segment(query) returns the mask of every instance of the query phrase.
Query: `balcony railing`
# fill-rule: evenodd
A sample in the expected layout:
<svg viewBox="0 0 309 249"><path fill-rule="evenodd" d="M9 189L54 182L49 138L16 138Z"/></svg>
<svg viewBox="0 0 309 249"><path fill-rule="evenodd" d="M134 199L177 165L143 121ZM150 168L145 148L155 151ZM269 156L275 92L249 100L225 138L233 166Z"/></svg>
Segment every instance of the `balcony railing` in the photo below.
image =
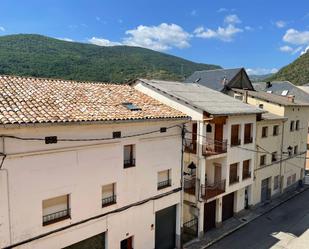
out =
<svg viewBox="0 0 309 249"><path fill-rule="evenodd" d="M197 146L197 142L191 139L185 139L184 142L185 149L184 147L185 152L189 153L196 154Z"/></svg>
<svg viewBox="0 0 309 249"><path fill-rule="evenodd" d="M171 186L171 179L169 179L164 181L158 182L157 188L158 190Z"/></svg>
<svg viewBox="0 0 309 249"><path fill-rule="evenodd" d="M228 152L227 151L227 140L223 140L221 141L217 141L207 142L206 140L206 143L202 145L202 149L203 155L207 157L209 156L216 155L224 153Z"/></svg>
<svg viewBox="0 0 309 249"><path fill-rule="evenodd" d="M215 182L213 184L209 184L203 185L201 187L201 195L203 199L207 200L212 198L225 192L225 180L221 180L223 181Z"/></svg>
<svg viewBox="0 0 309 249"><path fill-rule="evenodd" d="M251 137L244 137L244 144L249 144L253 142L253 138Z"/></svg>
<svg viewBox="0 0 309 249"><path fill-rule="evenodd" d="M113 195L102 199L102 207L105 207L116 203L116 195Z"/></svg>
<svg viewBox="0 0 309 249"><path fill-rule="evenodd" d="M231 142L231 147L235 146L239 146L241 143L241 139L232 139Z"/></svg>
<svg viewBox="0 0 309 249"><path fill-rule="evenodd" d="M243 178L243 180L246 179L251 178L251 172L243 172L242 180Z"/></svg>
<svg viewBox="0 0 309 249"><path fill-rule="evenodd" d="M134 167L135 165L135 159L133 158L129 159L125 159L124 162L124 168Z"/></svg>
<svg viewBox="0 0 309 249"><path fill-rule="evenodd" d="M239 176L230 176L229 183L231 185L239 182Z"/></svg>
<svg viewBox="0 0 309 249"><path fill-rule="evenodd" d="M43 226L58 222L66 219L70 218L70 209L67 209L46 215L43 216Z"/></svg>
<svg viewBox="0 0 309 249"><path fill-rule="evenodd" d="M196 180L194 176L193 178L189 179L186 179L185 177L184 182L184 192L190 194L195 195Z"/></svg>
<svg viewBox="0 0 309 249"><path fill-rule="evenodd" d="M197 237L198 235L198 218L193 218L193 219L184 223L183 224L183 242L185 243Z"/></svg>

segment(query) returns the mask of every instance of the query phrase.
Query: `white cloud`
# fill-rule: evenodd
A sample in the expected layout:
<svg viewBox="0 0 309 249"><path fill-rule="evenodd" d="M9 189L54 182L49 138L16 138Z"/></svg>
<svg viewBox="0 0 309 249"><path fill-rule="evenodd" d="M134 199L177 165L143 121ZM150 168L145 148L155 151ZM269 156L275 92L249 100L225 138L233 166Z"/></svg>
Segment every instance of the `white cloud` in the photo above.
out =
<svg viewBox="0 0 309 249"><path fill-rule="evenodd" d="M221 8L217 10L218 13L225 12L229 11L228 10L227 8Z"/></svg>
<svg viewBox="0 0 309 249"><path fill-rule="evenodd" d="M69 38L58 38L56 39L70 42L74 42L74 40Z"/></svg>
<svg viewBox="0 0 309 249"><path fill-rule="evenodd" d="M96 45L101 46L113 46L122 45L122 44L118 42L114 42L107 39L102 38L93 37L87 41L89 42Z"/></svg>
<svg viewBox="0 0 309 249"><path fill-rule="evenodd" d="M192 16L197 16L197 9L196 11L195 9L191 11L190 14Z"/></svg>
<svg viewBox="0 0 309 249"><path fill-rule="evenodd" d="M0 31L5 32L5 28L2 26L0 26Z"/></svg>
<svg viewBox="0 0 309 249"><path fill-rule="evenodd" d="M292 52L293 50L293 48L287 45L283 46L282 45L279 49L281 50L279 51L286 52Z"/></svg>
<svg viewBox="0 0 309 249"><path fill-rule="evenodd" d="M303 32L293 29L288 29L283 37L283 41L296 45L305 45L309 44L309 31L303 31Z"/></svg>
<svg viewBox="0 0 309 249"><path fill-rule="evenodd" d="M301 50L301 55L306 54L304 53L309 53L309 44L302 52Z"/></svg>
<svg viewBox="0 0 309 249"><path fill-rule="evenodd" d="M194 32L195 36L200 38L209 39L214 38L219 39L223 41L227 41L228 42L233 40L234 36L238 33L243 32L243 30L234 26L233 24L230 24L225 27L218 27L217 30L208 29L204 29L202 26L195 29Z"/></svg>
<svg viewBox="0 0 309 249"><path fill-rule="evenodd" d="M231 15L227 15L224 20L225 23L230 24L234 24L241 23L241 21L237 15L233 14Z"/></svg>
<svg viewBox="0 0 309 249"><path fill-rule="evenodd" d="M246 68L246 73L247 71L248 75L263 75L267 74L274 73L278 72L278 69L276 68L270 68L272 69L264 68L248 68L247 70Z"/></svg>
<svg viewBox="0 0 309 249"><path fill-rule="evenodd" d="M253 27L249 26L245 26L244 29L248 31L253 31L255 29Z"/></svg>
<svg viewBox="0 0 309 249"><path fill-rule="evenodd" d="M288 24L286 22L282 20L277 20L279 21L275 22L275 25L279 28L283 28Z"/></svg>
<svg viewBox="0 0 309 249"><path fill-rule="evenodd" d="M123 43L130 46L136 46L143 47L159 51L165 51L175 47L180 49L185 48L190 46L189 41L192 36L188 33L181 27L175 24L162 23L157 26L147 26L141 25L134 29L126 31L126 35L130 36L123 39Z"/></svg>

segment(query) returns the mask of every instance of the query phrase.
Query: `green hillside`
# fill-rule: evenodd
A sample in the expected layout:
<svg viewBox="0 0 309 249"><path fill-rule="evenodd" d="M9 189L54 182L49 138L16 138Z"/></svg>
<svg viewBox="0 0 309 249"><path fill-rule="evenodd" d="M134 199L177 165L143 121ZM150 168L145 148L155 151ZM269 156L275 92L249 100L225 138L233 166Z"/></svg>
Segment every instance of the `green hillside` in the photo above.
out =
<svg viewBox="0 0 309 249"><path fill-rule="evenodd" d="M70 79L77 80L115 82L122 82L139 77L163 79L181 80L197 70L216 69L220 66L196 63L177 57L143 48L126 46L104 47L88 44L63 41L39 35L21 34L0 37L0 74Z"/></svg>
<svg viewBox="0 0 309 249"><path fill-rule="evenodd" d="M296 85L302 85L308 83L309 83L309 53L307 52L290 64L284 67L278 71L278 72L267 79L272 81L275 80L287 80L291 82Z"/></svg>

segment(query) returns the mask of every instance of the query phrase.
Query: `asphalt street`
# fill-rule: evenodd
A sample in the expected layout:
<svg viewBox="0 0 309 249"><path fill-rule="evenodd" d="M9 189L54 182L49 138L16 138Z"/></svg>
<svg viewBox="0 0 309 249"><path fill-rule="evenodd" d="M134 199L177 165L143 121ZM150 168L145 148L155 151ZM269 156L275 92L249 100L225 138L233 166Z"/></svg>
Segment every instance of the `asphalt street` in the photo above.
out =
<svg viewBox="0 0 309 249"><path fill-rule="evenodd" d="M309 189L274 209L270 212L262 216L211 246L210 249L269 249L267 248L276 249L309 249Z"/></svg>

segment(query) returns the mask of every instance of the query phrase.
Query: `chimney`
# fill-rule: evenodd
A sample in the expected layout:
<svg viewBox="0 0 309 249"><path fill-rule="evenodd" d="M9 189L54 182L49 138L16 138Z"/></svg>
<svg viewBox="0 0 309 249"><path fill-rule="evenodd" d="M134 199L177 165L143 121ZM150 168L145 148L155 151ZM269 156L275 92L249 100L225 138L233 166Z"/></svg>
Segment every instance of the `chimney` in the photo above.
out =
<svg viewBox="0 0 309 249"><path fill-rule="evenodd" d="M294 103L295 97L294 95L288 95L287 97L289 102Z"/></svg>
<svg viewBox="0 0 309 249"><path fill-rule="evenodd" d="M270 88L272 85L270 81L266 82L266 88Z"/></svg>
<svg viewBox="0 0 309 249"><path fill-rule="evenodd" d="M248 102L248 90L246 89L244 89L243 102L247 104Z"/></svg>

